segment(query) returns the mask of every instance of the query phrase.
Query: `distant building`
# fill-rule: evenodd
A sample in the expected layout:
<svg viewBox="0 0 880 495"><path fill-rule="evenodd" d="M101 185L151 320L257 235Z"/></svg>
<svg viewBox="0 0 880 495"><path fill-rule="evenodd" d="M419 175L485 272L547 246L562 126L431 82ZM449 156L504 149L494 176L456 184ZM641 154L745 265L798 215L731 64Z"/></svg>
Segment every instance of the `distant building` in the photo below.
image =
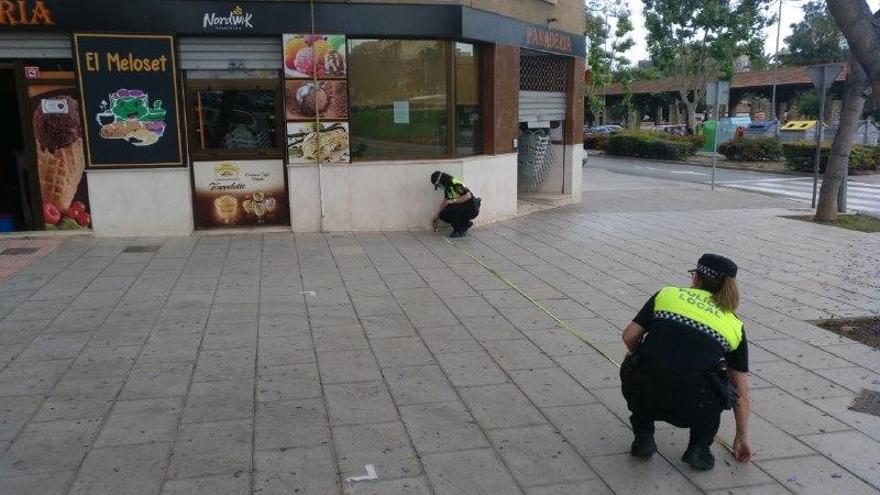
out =
<svg viewBox="0 0 880 495"><path fill-rule="evenodd" d="M649 69L653 67L653 63L649 60L639 60L637 63L637 67L640 69Z"/></svg>
<svg viewBox="0 0 880 495"><path fill-rule="evenodd" d="M734 72L739 73L745 72L749 72L751 68L751 63L750 58L746 55L741 55L735 59L734 64Z"/></svg>

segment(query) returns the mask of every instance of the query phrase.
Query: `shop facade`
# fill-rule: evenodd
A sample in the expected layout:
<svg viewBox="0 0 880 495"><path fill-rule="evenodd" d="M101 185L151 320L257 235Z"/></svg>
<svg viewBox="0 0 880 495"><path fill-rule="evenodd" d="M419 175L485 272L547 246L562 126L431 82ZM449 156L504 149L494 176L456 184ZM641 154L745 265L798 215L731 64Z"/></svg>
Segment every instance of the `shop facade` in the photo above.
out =
<svg viewBox="0 0 880 495"><path fill-rule="evenodd" d="M0 2L0 97L12 110L1 148L5 189L0 208L17 230L92 229L97 235L186 235L201 229L280 227L299 232L404 230L426 228L439 201L426 178L437 168L461 177L483 200L480 221L495 221L515 215L519 193L580 198L584 37L553 27L559 20L583 15L577 2L530 0L482 6L497 12L459 5L246 1L241 3L175 0L161 1L134 0L110 17L99 0Z"/></svg>

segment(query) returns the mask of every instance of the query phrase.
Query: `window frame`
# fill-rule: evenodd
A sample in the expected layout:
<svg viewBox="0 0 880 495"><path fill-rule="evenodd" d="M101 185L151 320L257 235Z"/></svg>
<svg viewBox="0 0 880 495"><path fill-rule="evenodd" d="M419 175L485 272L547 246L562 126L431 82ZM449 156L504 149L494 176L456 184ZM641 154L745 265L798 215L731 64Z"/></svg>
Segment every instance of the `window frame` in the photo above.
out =
<svg viewBox="0 0 880 495"><path fill-rule="evenodd" d="M445 38L385 37L381 38L366 36L349 36L346 41L346 50L350 41L435 41L443 44L445 53L444 62L446 69L446 102L447 122L445 153L439 156L431 157L413 157L389 156L383 155L364 157L356 157L352 152L351 163L365 163L379 161L395 161L399 162L414 161L447 160L480 156L487 154L485 121L486 113L485 63L484 58L485 49L484 44L473 41ZM457 154L457 139L459 132L456 108L457 83L455 43L471 44L474 48L474 56L478 72L477 89L481 119L480 131L482 134L480 150L474 153L462 154ZM350 141L353 141L354 134L351 119L353 103L349 89L349 109ZM352 72L348 76L350 89L351 85Z"/></svg>
<svg viewBox="0 0 880 495"><path fill-rule="evenodd" d="M190 143L189 150L191 161L244 160L279 159L286 160L285 147L286 143L284 105L283 78L261 79L196 79L185 77L185 92L187 123L187 135ZM199 90L204 91L246 90L263 91L271 91L275 98L275 130L276 142L274 148L234 150L232 149L202 149L199 143L198 122L194 92Z"/></svg>

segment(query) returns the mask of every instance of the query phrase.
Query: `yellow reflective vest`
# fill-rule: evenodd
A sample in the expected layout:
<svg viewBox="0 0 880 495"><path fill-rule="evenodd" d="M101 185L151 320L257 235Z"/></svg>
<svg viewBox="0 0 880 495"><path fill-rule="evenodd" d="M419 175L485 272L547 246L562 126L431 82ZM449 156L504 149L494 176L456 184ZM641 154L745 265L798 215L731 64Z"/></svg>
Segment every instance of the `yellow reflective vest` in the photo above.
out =
<svg viewBox="0 0 880 495"><path fill-rule="evenodd" d="M735 350L743 340L743 325L740 319L732 312L720 308L714 301L710 292L704 290L691 288L667 287L660 290L655 297L654 304L654 318L664 319L678 322L704 333L718 342L728 352Z"/></svg>

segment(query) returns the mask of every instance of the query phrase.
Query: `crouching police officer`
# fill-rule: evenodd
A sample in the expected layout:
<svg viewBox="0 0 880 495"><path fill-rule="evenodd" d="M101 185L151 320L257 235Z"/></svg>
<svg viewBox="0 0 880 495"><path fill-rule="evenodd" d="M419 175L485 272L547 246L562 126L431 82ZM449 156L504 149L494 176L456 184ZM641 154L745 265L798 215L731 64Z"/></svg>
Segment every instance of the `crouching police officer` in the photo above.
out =
<svg viewBox="0 0 880 495"><path fill-rule="evenodd" d="M719 428L721 412L733 408L736 425L736 434L733 446L734 457L741 462L748 462L752 456L749 438L748 351L742 323L734 313L739 303L739 295L735 280L737 265L729 259L715 254L705 254L699 260L695 270L690 270L693 286L689 288L667 287L654 294L622 334L629 352L621 368L622 391L632 414L630 418L635 438L631 447L631 455L644 458L650 457L657 449L653 438L655 421L664 421L676 426L690 429L690 440L681 460L698 470L713 469L715 460L710 447Z"/></svg>
<svg viewBox="0 0 880 495"><path fill-rule="evenodd" d="M481 199L475 197L461 179L439 171L434 171L430 179L436 190L442 187L444 191L444 198L440 205L439 211L432 222L436 232L439 219L451 225L453 230L449 237L461 237L465 235L467 230L473 226L472 219L476 218L479 213Z"/></svg>

